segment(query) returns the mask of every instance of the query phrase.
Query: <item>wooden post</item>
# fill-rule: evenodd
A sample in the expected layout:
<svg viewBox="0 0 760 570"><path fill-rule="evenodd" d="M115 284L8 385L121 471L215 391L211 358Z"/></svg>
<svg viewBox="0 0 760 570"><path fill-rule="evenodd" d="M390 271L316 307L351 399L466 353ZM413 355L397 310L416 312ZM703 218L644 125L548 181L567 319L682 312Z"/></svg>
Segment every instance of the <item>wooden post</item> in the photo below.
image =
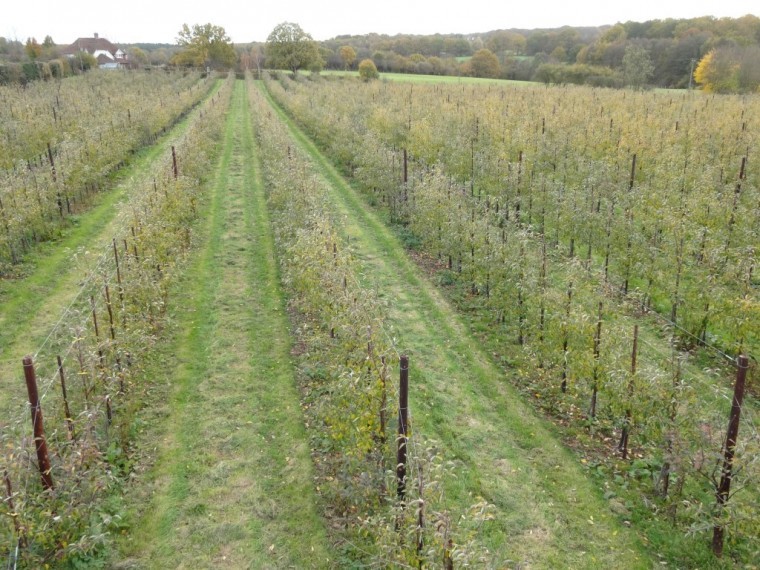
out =
<svg viewBox="0 0 760 570"><path fill-rule="evenodd" d="M89 398L90 390L87 379L88 373L86 369L86 360L84 352L82 348L82 338L77 338L75 341L75 345L77 349L77 359L79 366L79 375L82 382L85 410L89 410Z"/></svg>
<svg viewBox="0 0 760 570"><path fill-rule="evenodd" d="M133 252L135 260L135 261L139 263L140 259L139 258L137 246L136 241L136 232L134 226L131 226L131 232L133 239ZM126 245L126 240L125 243Z"/></svg>
<svg viewBox="0 0 760 570"><path fill-rule="evenodd" d="M117 282L120 301L123 305L124 300L123 293L123 287L122 283L120 265L118 251L116 244L115 237L112 241L113 247L114 257L116 269Z"/></svg>
<svg viewBox="0 0 760 570"><path fill-rule="evenodd" d="M399 415L397 449L397 465L396 469L397 479L397 495L399 499L403 504L406 494L407 442L408 444L408 367L409 365L408 356L402 355L400 358L400 378L399 401Z"/></svg>
<svg viewBox="0 0 760 570"><path fill-rule="evenodd" d="M637 365L638 339L638 325L634 325L633 342L631 361L631 374L628 385L628 401L625 414L624 424L622 430L621 439L618 448L621 453L623 459L627 459L628 451L628 442L632 418L631 400L633 396L634 388L634 378L636 373Z"/></svg>
<svg viewBox="0 0 760 570"><path fill-rule="evenodd" d="M109 288L107 282L104 286L105 297L107 309L109 317L110 331L111 340L114 341L115 339L115 333L113 313L111 303Z"/></svg>
<svg viewBox="0 0 760 570"><path fill-rule="evenodd" d="M629 183L629 190L632 190L633 186L634 186L636 166L637 156L635 152L632 157L632 161L631 168Z"/></svg>
<svg viewBox="0 0 760 570"><path fill-rule="evenodd" d="M381 356L381 362L382 366L380 374L381 386L381 397L379 413L380 425L380 440L384 446L386 439L386 417L387 395L386 383L387 373L386 360L385 356Z"/></svg>
<svg viewBox="0 0 760 570"><path fill-rule="evenodd" d="M48 141L47 146L47 151L49 162L50 163L52 180L55 185L57 185L57 177L53 154L50 143ZM59 211L61 218L63 218L63 202L60 190L58 190L56 200Z"/></svg>
<svg viewBox="0 0 760 570"><path fill-rule="evenodd" d="M72 440L75 438L73 420L71 417L70 410L68 402L64 371L61 357L57 356L58 371L61 385L64 408L65 421L68 429L69 435Z"/></svg>
<svg viewBox="0 0 760 570"><path fill-rule="evenodd" d="M51 169L52 182L57 183L57 176L51 146L49 142L47 144L47 149L49 162Z"/></svg>
<svg viewBox="0 0 760 570"><path fill-rule="evenodd" d="M94 331L96 342L98 349L99 360L101 367L104 363L104 355L102 350L100 347L99 330L97 317L96 310L96 306L94 296L90 296L91 306L91 310L94 328Z"/></svg>
<svg viewBox="0 0 760 570"><path fill-rule="evenodd" d="M176 154L175 148L172 144L171 151L172 149L172 158L173 174L175 181L178 177L178 168Z"/></svg>
<svg viewBox="0 0 760 570"><path fill-rule="evenodd" d="M735 189L731 211L731 212L728 222L728 234L725 247L726 255L727 257L732 243L732 238L733 228L736 221L736 214L738 205L738 201L742 190L742 182L745 178L746 156L742 158L738 180Z"/></svg>
<svg viewBox="0 0 760 570"><path fill-rule="evenodd" d="M6 492L6 501L9 509L9 513L13 520L14 528L16 534L18 538L17 545L19 547L26 547L26 540L24 534L24 530L21 525L17 511L16 513L15 504L13 498L13 492L10 477L6 469L4 473L4 477Z"/></svg>
<svg viewBox="0 0 760 570"><path fill-rule="evenodd" d="M419 567L421 570L423 567L424 530L425 523L424 514L425 503L423 499L424 495L424 489L423 470L422 465L419 465L418 474L418 496L419 500L418 502L416 538L416 551Z"/></svg>
<svg viewBox="0 0 760 570"><path fill-rule="evenodd" d="M718 511L722 511L730 496L730 489L733 473L733 460L735 451L745 387L747 371L749 366L749 361L747 356L741 354L738 358L738 367L734 393L727 432L726 443L724 449L724 456L721 479L716 492ZM722 557L724 537L724 526L719 523L714 526L712 544L712 550L716 557Z"/></svg>
<svg viewBox="0 0 760 570"><path fill-rule="evenodd" d="M42 485L45 490L52 490L54 487L51 472L51 467L46 442L44 430L42 410L39 401L36 376L34 365L31 356L27 356L23 358L23 366L28 395L33 426L35 444L38 461L38 467L41 475Z"/></svg>
<svg viewBox="0 0 760 570"><path fill-rule="evenodd" d="M111 341L115 341L115 327L109 288L107 282L104 286L106 304L109 317ZM120 358L114 346L116 368L118 372L119 380L119 393L124 394L124 379L121 366Z"/></svg>
<svg viewBox="0 0 760 570"><path fill-rule="evenodd" d="M563 366L562 375L561 390L564 394L567 389L568 356L569 333L568 328L570 316L573 291L573 283L571 282L568 287L567 293L566 314L566 318L565 322L562 326L563 330Z"/></svg>
<svg viewBox="0 0 760 570"><path fill-rule="evenodd" d="M474 181L475 175L474 177L475 161L475 140L474 137L471 141L471 165L470 171L471 169L470 175L471 173L470 180L470 195L474 197Z"/></svg>
<svg viewBox="0 0 760 570"><path fill-rule="evenodd" d="M592 396L590 408L590 416L593 420L596 416L598 389L599 368L601 337L603 303L601 300L598 305L598 316L597 325L594 337L593 348L594 363L593 374L593 379Z"/></svg>

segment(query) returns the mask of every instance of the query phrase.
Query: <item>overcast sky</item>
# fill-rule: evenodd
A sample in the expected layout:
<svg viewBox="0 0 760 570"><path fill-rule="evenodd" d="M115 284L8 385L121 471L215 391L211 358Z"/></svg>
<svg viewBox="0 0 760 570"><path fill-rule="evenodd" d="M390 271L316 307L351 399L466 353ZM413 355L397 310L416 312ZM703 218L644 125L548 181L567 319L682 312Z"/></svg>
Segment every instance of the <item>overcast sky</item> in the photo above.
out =
<svg viewBox="0 0 760 570"><path fill-rule="evenodd" d="M471 33L510 28L546 28L563 26L597 26L619 22L702 16L737 17L751 13L760 16L760 2L753 0L634 0L623 2L612 0L542 0L514 2L502 0L376 0L368 2L344 0L275 0L271 1L191 0L129 0L121 2L88 0L4 0L0 13L0 36L24 41L31 36L41 42L49 34L57 44L69 44L79 37L91 37L96 32L116 43L174 43L182 23L193 24L211 23L223 27L234 42L264 41L273 27L284 21L297 22L318 41L344 34L362 34L372 32L394 34Z"/></svg>

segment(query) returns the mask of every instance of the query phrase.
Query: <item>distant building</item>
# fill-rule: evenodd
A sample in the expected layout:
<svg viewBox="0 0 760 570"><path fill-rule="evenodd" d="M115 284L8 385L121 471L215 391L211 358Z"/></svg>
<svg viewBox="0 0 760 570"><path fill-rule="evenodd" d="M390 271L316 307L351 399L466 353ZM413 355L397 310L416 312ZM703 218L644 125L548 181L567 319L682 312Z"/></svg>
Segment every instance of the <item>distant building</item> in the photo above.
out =
<svg viewBox="0 0 760 570"><path fill-rule="evenodd" d="M97 61L100 68L105 69L114 69L126 67L129 65L127 54L107 39L100 38L96 32L92 38L79 38L69 46L63 49L62 53L70 57L74 57L81 52L86 52L94 56Z"/></svg>

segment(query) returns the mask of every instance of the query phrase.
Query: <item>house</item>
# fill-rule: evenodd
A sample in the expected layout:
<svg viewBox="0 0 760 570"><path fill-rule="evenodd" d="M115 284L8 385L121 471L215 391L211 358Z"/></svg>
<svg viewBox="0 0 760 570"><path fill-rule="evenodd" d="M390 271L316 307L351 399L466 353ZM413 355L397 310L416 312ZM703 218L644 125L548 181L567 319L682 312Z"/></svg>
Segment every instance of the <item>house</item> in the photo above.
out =
<svg viewBox="0 0 760 570"><path fill-rule="evenodd" d="M74 58L79 52L86 52L94 56L98 63L100 69L114 69L128 67L128 57L126 53L108 40L100 37L96 32L92 38L79 38L73 43L62 51L63 54Z"/></svg>

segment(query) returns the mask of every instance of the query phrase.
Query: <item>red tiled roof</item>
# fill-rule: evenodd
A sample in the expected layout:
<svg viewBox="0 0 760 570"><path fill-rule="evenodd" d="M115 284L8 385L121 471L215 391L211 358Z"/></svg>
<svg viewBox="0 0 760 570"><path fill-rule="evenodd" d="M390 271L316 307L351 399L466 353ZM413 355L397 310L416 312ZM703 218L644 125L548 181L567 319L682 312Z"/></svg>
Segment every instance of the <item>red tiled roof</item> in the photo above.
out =
<svg viewBox="0 0 760 570"><path fill-rule="evenodd" d="M110 41L104 38L92 38L79 38L69 46L63 50L63 54L75 54L80 51L86 51L91 54L98 50L107 51L114 55L118 48Z"/></svg>

